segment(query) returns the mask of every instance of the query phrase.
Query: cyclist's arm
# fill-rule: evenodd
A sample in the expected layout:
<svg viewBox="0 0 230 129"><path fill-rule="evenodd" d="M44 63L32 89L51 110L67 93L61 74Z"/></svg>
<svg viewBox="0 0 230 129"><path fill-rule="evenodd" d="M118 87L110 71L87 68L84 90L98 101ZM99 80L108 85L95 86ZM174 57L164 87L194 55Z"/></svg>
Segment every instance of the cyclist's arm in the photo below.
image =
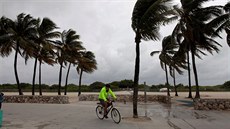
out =
<svg viewBox="0 0 230 129"><path fill-rule="evenodd" d="M109 94L114 98L112 99L116 99L117 98L115 94L113 93L111 89L109 89Z"/></svg>

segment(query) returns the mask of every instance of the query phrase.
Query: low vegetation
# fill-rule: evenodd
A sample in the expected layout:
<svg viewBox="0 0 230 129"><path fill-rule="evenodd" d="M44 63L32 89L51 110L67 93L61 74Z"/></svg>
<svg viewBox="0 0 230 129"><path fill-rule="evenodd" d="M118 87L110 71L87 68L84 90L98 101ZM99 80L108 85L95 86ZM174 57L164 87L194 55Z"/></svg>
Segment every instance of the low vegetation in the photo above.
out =
<svg viewBox="0 0 230 129"><path fill-rule="evenodd" d="M115 81L110 83L112 87L113 90L116 91L131 89L133 88L133 81L131 80L123 80L119 81ZM226 81L225 83L219 85L213 86L202 86L200 87L200 91L230 91L230 81ZM105 84L106 83L96 81L89 85L82 85L81 87L81 91L84 92L98 92ZM148 85L140 84L139 87L140 91L144 91L145 90L151 92L160 92L158 91L162 88L166 88L167 86L166 84L150 85L152 86ZM0 91L5 92L17 92L17 84L1 84L0 87ZM43 84L42 83L42 88L44 92L57 92L58 90L58 84L49 85ZM67 92L78 92L79 90L79 86L75 84L68 84L67 87ZM179 84L177 86L176 84L177 91L182 92L187 92L189 91L189 87L187 85ZM25 92L31 92L32 90L32 84L26 83L21 83L22 89ZM38 92L39 92L39 86L37 83L35 86L35 91ZM175 87L170 85L170 88L172 92L173 92L175 88L173 88ZM64 92L65 88L63 85L61 88L61 92ZM196 86L192 86L192 91L195 91Z"/></svg>

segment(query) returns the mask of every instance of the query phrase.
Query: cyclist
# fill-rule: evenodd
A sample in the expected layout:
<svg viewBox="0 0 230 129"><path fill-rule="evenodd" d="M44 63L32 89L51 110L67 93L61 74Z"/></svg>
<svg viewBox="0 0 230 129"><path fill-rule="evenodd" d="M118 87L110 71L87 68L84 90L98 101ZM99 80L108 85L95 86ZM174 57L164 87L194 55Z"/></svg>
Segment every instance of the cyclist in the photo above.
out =
<svg viewBox="0 0 230 129"><path fill-rule="evenodd" d="M116 96L112 91L109 84L106 84L101 90L99 96L99 100L102 105L104 108L104 117L107 118L108 118L107 113L107 109L111 104L110 100L108 98L110 94L113 98L114 99L116 99Z"/></svg>

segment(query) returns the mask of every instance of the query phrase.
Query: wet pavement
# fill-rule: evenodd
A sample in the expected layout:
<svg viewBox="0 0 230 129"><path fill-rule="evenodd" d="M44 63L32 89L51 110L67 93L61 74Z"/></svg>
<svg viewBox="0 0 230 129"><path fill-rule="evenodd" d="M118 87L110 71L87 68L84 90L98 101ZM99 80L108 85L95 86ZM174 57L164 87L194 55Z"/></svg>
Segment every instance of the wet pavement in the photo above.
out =
<svg viewBox="0 0 230 129"><path fill-rule="evenodd" d="M109 129L166 129L230 129L230 123L229 121L230 117L230 111L206 111L194 110L192 106L192 100L183 98L172 98L172 104L161 104L156 102L152 103L139 103L138 108L138 114L140 117L140 119L132 119L132 103L116 103L115 105L120 112L123 119L122 119L120 124L115 124L111 118L104 120L99 120L95 113L96 102L88 102L90 101L82 102L77 102L69 104L37 104L3 103L3 127L0 129Z"/></svg>

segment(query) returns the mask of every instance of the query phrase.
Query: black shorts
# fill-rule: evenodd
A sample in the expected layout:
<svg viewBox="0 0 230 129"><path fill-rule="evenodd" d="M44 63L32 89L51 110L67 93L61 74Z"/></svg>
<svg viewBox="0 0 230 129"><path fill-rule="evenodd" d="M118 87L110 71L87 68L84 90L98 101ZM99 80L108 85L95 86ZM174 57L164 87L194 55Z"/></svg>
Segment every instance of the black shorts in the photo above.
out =
<svg viewBox="0 0 230 129"><path fill-rule="evenodd" d="M106 103L103 99L99 99L101 105L104 106L105 106L105 102Z"/></svg>

